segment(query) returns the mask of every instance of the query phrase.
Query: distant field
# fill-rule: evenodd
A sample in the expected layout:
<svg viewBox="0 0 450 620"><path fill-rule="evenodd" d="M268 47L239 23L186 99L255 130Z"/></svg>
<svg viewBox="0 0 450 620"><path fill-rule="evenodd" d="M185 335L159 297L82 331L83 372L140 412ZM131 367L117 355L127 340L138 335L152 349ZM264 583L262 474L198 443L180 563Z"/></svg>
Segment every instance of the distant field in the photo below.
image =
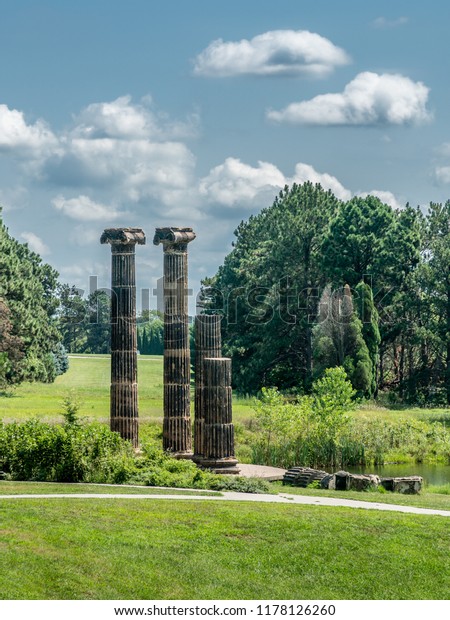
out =
<svg viewBox="0 0 450 620"><path fill-rule="evenodd" d="M57 378L54 384L26 383L16 388L11 397L0 397L0 417L6 421L27 419L33 415L47 421L61 421L62 400L69 394L76 396L82 403L79 414L91 419L108 421L109 414L110 357L106 355L71 355L68 372ZM163 416L163 356L138 356L139 403L139 413L141 421L161 421ZM237 400L234 408L235 420L252 417L251 401Z"/></svg>
<svg viewBox="0 0 450 620"><path fill-rule="evenodd" d="M34 415L46 421L60 421L64 397L71 393L81 401L80 415L91 419L108 421L109 414L110 357L106 355L70 355L70 368L67 373L57 378L54 384L26 383L16 388L11 397L0 397L0 418L6 421L26 419ZM163 356L138 356L139 403L139 414L142 422L155 421L162 421L163 413ZM397 408L391 409L371 404L365 404L356 411L354 415L365 417L375 417L392 420L401 417L410 416L431 421L437 420L450 422L450 411L446 409ZM252 399L234 398L233 412L234 422L242 422L253 417Z"/></svg>

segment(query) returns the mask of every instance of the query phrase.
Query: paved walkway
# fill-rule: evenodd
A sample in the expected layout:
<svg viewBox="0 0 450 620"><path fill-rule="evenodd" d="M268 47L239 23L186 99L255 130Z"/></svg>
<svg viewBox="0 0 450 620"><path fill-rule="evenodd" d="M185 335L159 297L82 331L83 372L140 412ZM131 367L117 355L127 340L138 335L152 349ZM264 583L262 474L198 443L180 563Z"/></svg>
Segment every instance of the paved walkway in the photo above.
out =
<svg viewBox="0 0 450 620"><path fill-rule="evenodd" d="M98 494L90 493L68 494L40 494L0 495L0 500L22 499L96 499L100 500L111 499L144 500L223 501L236 501L270 503L280 503L294 505L308 505L344 507L386 511L422 515L435 515L450 517L450 511L414 507L344 499L327 497L321 498L308 496L292 495L282 493L278 495L264 494L255 494L231 492L222 492L222 496L212 495L204 495L134 494Z"/></svg>

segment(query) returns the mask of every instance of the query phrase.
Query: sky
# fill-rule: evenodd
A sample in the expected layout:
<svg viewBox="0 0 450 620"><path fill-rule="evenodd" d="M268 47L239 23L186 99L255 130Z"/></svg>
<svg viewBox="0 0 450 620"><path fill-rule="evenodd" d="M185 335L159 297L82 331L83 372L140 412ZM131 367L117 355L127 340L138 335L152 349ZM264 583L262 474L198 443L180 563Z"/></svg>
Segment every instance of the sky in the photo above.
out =
<svg viewBox="0 0 450 620"><path fill-rule="evenodd" d="M241 221L269 206L285 183L318 182L344 200L371 192L395 208L441 202L450 198L450 94L448 32L450 5L439 0L386 2L318 0L229 0L225 3L208 0L39 0L0 0L0 202L9 232L57 269L61 280L86 291L95 275L101 288L110 285L110 250L98 242L104 227L141 226L147 234L147 245L136 247L137 289L151 289L151 307L156 305L153 291L162 273L162 249L151 244L157 226L192 226L198 237L189 246L190 287L195 295L204 276L212 276L232 248L233 232Z"/></svg>

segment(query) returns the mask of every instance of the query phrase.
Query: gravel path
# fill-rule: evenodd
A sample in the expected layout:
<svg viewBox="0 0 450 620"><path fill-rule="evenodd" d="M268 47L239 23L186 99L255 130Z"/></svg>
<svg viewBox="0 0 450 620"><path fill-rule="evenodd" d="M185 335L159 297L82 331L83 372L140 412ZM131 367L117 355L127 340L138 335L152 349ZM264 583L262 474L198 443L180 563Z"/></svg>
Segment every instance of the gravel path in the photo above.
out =
<svg viewBox="0 0 450 620"><path fill-rule="evenodd" d="M422 515L435 515L450 517L450 511L414 507L355 500L349 500L337 498L321 498L287 494L283 493L278 495L264 494L254 494L231 492L223 492L221 496L172 495L166 494L162 495L152 494L96 494L92 493L78 494L33 494L1 495L0 500L29 499L51 499L55 498L72 499L96 499L100 500L111 499L146 500L205 501L235 501L290 504L295 505L310 505L344 507L386 511Z"/></svg>

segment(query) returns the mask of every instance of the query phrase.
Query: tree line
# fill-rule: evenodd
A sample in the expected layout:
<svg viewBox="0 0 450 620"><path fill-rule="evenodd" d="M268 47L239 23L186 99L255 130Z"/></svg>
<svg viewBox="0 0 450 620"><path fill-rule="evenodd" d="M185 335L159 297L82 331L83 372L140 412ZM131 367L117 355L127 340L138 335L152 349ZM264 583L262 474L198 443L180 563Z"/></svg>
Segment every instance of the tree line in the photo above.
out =
<svg viewBox="0 0 450 620"><path fill-rule="evenodd" d="M450 203L431 203L425 212L408 204L398 211L373 196L355 197L348 201L340 201L330 192L308 182L281 191L271 206L237 226L233 248L214 277L204 279L202 294L206 310L224 313L223 328L224 353L233 358L234 386L242 393L255 393L265 386L276 386L284 390L308 392L313 382L328 367L343 366L359 394L370 398L387 392L392 400L421 404L450 404Z"/></svg>
<svg viewBox="0 0 450 620"><path fill-rule="evenodd" d="M69 353L106 354L110 353L110 346L111 326L110 321L111 293L101 289L93 291L86 299L75 287L64 284L58 288L59 304L57 318L63 345ZM147 355L163 355L163 323L162 316L157 310L143 310L137 318L137 348L140 354Z"/></svg>
<svg viewBox="0 0 450 620"><path fill-rule="evenodd" d="M359 395L374 398L386 392L395 401L422 404L450 404L450 203L431 203L425 212L407 205L398 211L372 196L354 198L344 203L318 185L306 183L282 189L272 205L237 226L233 248L214 277L204 280L202 293L206 312L223 312L224 354L232 356L234 384L240 393L256 393L264 386L276 386L285 391L308 392L327 367L343 366ZM68 367L65 352L108 353L110 337L110 298L102 289L84 299L74 287L58 283L58 273L26 245L12 238L0 217L0 389L24 381L51 381ZM143 355L163 353L163 322L156 311L145 311L138 319L138 348Z"/></svg>

